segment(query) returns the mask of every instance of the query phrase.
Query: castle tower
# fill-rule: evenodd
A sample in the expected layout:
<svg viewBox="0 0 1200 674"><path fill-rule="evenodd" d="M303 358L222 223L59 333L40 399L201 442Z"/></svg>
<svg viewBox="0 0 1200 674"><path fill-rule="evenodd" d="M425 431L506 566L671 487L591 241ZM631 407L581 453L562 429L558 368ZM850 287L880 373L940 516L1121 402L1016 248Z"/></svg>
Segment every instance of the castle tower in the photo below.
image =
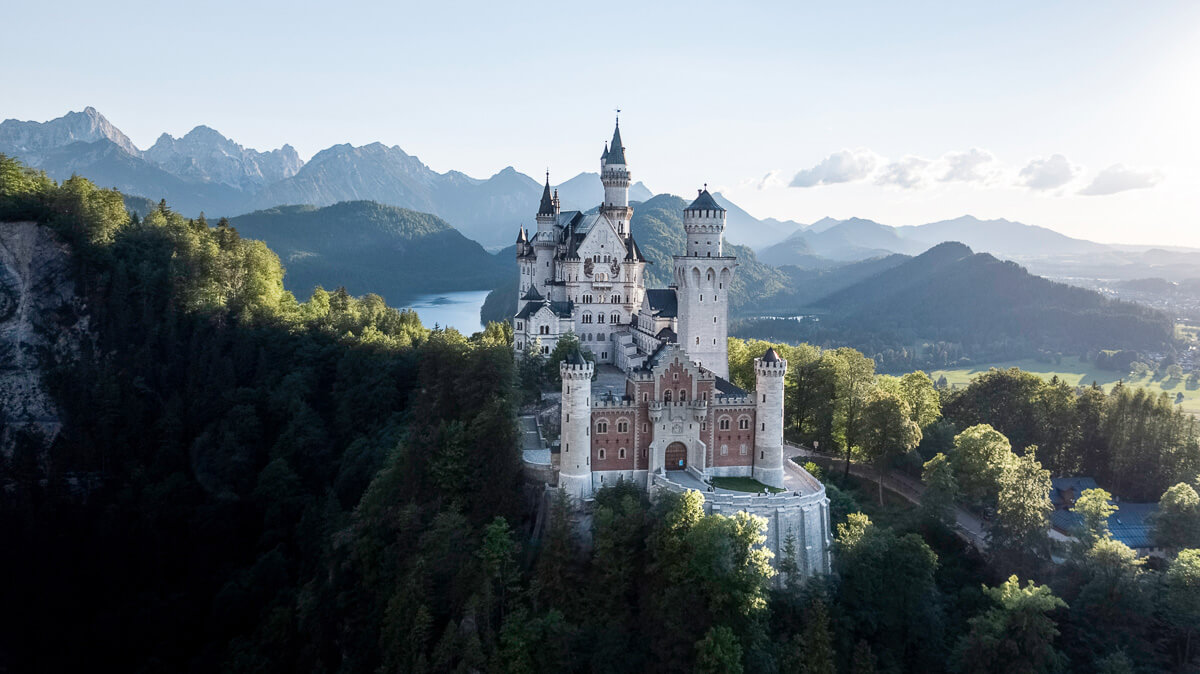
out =
<svg viewBox="0 0 1200 674"><path fill-rule="evenodd" d="M674 275L678 305L678 340L691 359L721 377L728 378L727 313L729 292L737 262L735 257L723 255L723 231L725 226L726 212L705 189L700 191L697 199L684 210L684 227L687 238L685 255L674 256Z"/></svg>
<svg viewBox="0 0 1200 674"><path fill-rule="evenodd" d="M753 477L763 484L780 488L784 487L783 440L784 383L788 362L781 358L773 348L769 348L763 356L754 360L754 369L756 377L755 401L756 405L755 451Z"/></svg>
<svg viewBox="0 0 1200 674"><path fill-rule="evenodd" d="M592 363L583 358L578 350L573 350L560 365L562 387L561 436L559 486L573 497L588 498L592 496L590 429L591 423L591 407L590 403L591 383L594 367Z"/></svg>
<svg viewBox="0 0 1200 674"><path fill-rule="evenodd" d="M548 172L536 219L538 227L537 234L533 241L533 273L531 281L541 294L548 295L547 281L554 279L555 270L553 266L553 260L557 245L557 222L559 211L558 200L551 195Z"/></svg>
<svg viewBox="0 0 1200 674"><path fill-rule="evenodd" d="M630 174L626 164L625 151L621 139L618 118L611 143L607 145L601 159L601 180L604 187L604 200L600 207L600 212L608 216L617 226L618 233L626 235L633 210L628 206L628 190L630 183Z"/></svg>

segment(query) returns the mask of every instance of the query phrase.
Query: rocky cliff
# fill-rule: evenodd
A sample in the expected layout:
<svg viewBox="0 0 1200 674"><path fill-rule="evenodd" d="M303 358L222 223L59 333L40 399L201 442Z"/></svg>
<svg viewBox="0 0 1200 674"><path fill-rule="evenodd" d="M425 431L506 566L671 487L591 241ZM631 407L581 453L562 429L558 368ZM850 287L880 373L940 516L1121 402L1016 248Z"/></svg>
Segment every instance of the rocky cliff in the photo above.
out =
<svg viewBox="0 0 1200 674"><path fill-rule="evenodd" d="M82 301L76 296L69 249L56 238L50 230L30 222L0 222L0 454L11 457L19 437L26 434L47 447L63 426L59 411L42 381L43 374L57 362L77 357L82 340L88 336L88 321Z"/></svg>

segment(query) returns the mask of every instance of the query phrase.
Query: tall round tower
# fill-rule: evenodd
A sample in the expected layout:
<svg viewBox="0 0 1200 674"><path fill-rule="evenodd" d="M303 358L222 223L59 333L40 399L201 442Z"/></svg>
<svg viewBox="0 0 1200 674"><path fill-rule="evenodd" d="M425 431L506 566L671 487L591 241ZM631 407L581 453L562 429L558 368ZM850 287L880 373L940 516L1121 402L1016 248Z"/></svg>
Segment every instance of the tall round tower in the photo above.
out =
<svg viewBox="0 0 1200 674"><path fill-rule="evenodd" d="M687 238L685 255L674 256L674 277L678 304L677 331L680 346L685 349L691 360L722 377L728 378L728 298L737 262L735 257L723 255L723 232L727 213L705 188L700 191L697 199L684 210L684 227Z"/></svg>
<svg viewBox="0 0 1200 674"><path fill-rule="evenodd" d="M591 383L594 367L591 362L583 358L578 350L573 350L560 365L562 384L562 396L559 485L571 496L579 498L588 498L592 496L592 482L590 462L591 449L590 442L591 410L590 399Z"/></svg>
<svg viewBox="0 0 1200 674"><path fill-rule="evenodd" d="M628 190L631 178L626 163L625 153L620 134L618 118L611 143L606 147L601 159L601 180L604 187L604 200L600 207L600 211L611 219L617 226L618 233L626 235L633 210L628 206Z"/></svg>
<svg viewBox="0 0 1200 674"><path fill-rule="evenodd" d="M536 219L538 227L536 235L533 240L531 284L544 296L549 294L548 282L555 278L554 257L558 242L557 222L559 210L558 200L552 197L548 172Z"/></svg>
<svg viewBox="0 0 1200 674"><path fill-rule="evenodd" d="M781 358L772 347L762 357L754 359L754 369L756 377L756 408L755 451L753 477L763 484L780 488L784 487L783 446L784 382L788 362Z"/></svg>

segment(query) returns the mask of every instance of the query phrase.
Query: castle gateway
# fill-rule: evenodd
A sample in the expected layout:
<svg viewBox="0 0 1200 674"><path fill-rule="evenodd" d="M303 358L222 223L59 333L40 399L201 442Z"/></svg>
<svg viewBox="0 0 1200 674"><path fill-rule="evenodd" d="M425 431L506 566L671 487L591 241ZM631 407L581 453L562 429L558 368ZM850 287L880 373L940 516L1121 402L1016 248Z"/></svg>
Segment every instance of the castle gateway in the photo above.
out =
<svg viewBox="0 0 1200 674"><path fill-rule="evenodd" d="M646 289L644 277L645 260L630 230L633 208L628 204L629 170L618 124L600 159L604 201L595 212L562 211L547 178L536 218L536 232L518 232L516 253L519 269L518 310L513 319L514 345L518 358L528 349L548 355L562 337L572 332L608 374L609 384L592 381L597 366L575 351L559 366L562 377L561 434L552 459L551 484L586 502L602 485L628 480L649 490L697 490L704 494L706 512L746 511L768 520L767 545L778 554L788 536L794 536L800 564L807 574L828 572L830 541L828 503L823 485L784 456L783 428L785 361L772 349L754 360L755 391L745 391L728 381L728 298L738 261L723 250L726 211L705 189L682 211L687 248L673 258L673 285L664 289ZM749 477L784 492L768 495L722 489L710 484L713 477ZM623 386L610 384L614 373Z"/></svg>

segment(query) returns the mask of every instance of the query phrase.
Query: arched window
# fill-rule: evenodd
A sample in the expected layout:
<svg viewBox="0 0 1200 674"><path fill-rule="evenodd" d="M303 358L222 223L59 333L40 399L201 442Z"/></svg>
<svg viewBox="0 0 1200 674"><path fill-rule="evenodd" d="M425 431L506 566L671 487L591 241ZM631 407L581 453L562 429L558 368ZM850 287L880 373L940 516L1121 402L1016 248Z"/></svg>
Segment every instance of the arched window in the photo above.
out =
<svg viewBox="0 0 1200 674"><path fill-rule="evenodd" d="M589 312L584 312L582 316L582 323L587 324L591 324L593 321L593 315Z"/></svg>
<svg viewBox="0 0 1200 674"><path fill-rule="evenodd" d="M643 392L643 402L648 402L648 393Z"/></svg>
<svg viewBox="0 0 1200 674"><path fill-rule="evenodd" d="M670 390L666 390L664 394L664 401L670 403L668 402L672 402L672 393Z"/></svg>
<svg viewBox="0 0 1200 674"><path fill-rule="evenodd" d="M619 294L615 294L611 296L611 302L615 304L617 304L621 303L621 299Z"/></svg>
<svg viewBox="0 0 1200 674"><path fill-rule="evenodd" d="M601 460L605 460L606 458L606 451L604 448L600 448L598 454L598 459Z"/></svg>
<svg viewBox="0 0 1200 674"><path fill-rule="evenodd" d="M680 389L679 392L679 401L683 402L687 400L687 394L686 389Z"/></svg>
<svg viewBox="0 0 1200 674"><path fill-rule="evenodd" d="M596 425L596 430L598 434L604 434L608 432L608 424L606 420L599 420Z"/></svg>
<svg viewBox="0 0 1200 674"><path fill-rule="evenodd" d="M728 455L728 446L724 444L722 444L720 449L720 453L723 457L724 456Z"/></svg>
<svg viewBox="0 0 1200 674"><path fill-rule="evenodd" d="M731 426L731 419L728 417L723 417L719 419L719 424L718 428L721 430L729 430Z"/></svg>
<svg viewBox="0 0 1200 674"><path fill-rule="evenodd" d="M616 324L620 322L620 316L617 312L613 312L610 317L610 323Z"/></svg>
<svg viewBox="0 0 1200 674"><path fill-rule="evenodd" d="M625 459L626 457L626 450L624 447L620 448L619 449L619 459Z"/></svg>
<svg viewBox="0 0 1200 674"><path fill-rule="evenodd" d="M542 325L544 326L540 326L539 334L547 335L550 333L549 326L547 325Z"/></svg>
<svg viewBox="0 0 1200 674"><path fill-rule="evenodd" d="M710 269L707 274L707 280L710 284L711 283L715 280L715 276L713 270Z"/></svg>
<svg viewBox="0 0 1200 674"><path fill-rule="evenodd" d="M617 432L622 433L627 433L629 429L629 422L626 420L619 420L617 423Z"/></svg>
<svg viewBox="0 0 1200 674"><path fill-rule="evenodd" d="M750 423L749 417L743 416L738 419L738 426L739 430L748 430Z"/></svg>

